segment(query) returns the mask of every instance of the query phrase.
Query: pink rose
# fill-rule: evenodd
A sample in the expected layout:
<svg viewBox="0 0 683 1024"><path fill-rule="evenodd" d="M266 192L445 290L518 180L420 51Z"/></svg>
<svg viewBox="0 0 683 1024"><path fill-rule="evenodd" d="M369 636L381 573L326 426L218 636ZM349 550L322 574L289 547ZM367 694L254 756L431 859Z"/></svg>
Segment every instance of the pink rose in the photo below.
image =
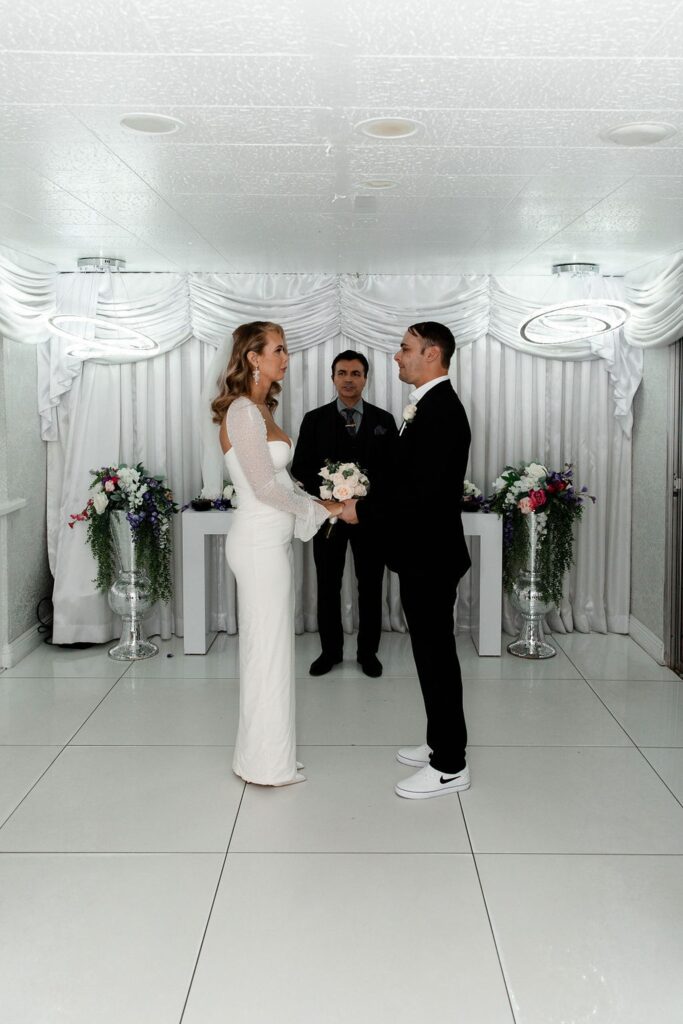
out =
<svg viewBox="0 0 683 1024"><path fill-rule="evenodd" d="M531 509L534 510L543 506L546 502L546 495L544 490L530 490L529 495L529 500L531 505Z"/></svg>
<svg viewBox="0 0 683 1024"><path fill-rule="evenodd" d="M112 479L108 479L104 484L104 490L109 493L113 492L115 488L115 484Z"/></svg>
<svg viewBox="0 0 683 1024"><path fill-rule="evenodd" d="M530 499L531 498L525 497L518 500L518 507L520 511L524 514L528 514L532 512L532 507Z"/></svg>
<svg viewBox="0 0 683 1024"><path fill-rule="evenodd" d="M344 501L350 499L354 496L354 491L352 486L345 482L336 485L333 490L333 497L338 501Z"/></svg>

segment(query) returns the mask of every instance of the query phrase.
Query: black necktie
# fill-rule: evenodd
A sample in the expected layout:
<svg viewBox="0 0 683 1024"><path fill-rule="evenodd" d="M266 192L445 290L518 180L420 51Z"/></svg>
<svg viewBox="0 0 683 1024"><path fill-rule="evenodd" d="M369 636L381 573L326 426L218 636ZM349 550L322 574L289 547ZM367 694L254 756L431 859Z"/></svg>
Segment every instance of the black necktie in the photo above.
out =
<svg viewBox="0 0 683 1024"><path fill-rule="evenodd" d="M354 412L352 409L346 409L342 411L345 418L345 425L347 433L350 437L354 437L356 433L356 426Z"/></svg>

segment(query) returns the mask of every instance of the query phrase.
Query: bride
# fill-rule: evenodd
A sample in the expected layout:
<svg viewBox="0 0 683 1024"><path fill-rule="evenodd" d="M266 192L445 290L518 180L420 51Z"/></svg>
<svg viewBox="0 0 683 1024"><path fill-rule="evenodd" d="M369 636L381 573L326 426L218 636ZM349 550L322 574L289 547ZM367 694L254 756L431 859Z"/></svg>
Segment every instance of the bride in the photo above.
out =
<svg viewBox="0 0 683 1024"><path fill-rule="evenodd" d="M236 578L239 616L240 717L233 763L233 771L246 782L279 786L306 780L297 769L295 736L294 587L292 536L308 541L328 517L340 514L343 506L337 501L318 501L296 487L286 468L292 457L291 441L276 424L272 416L289 361L283 328L267 321L241 325L233 332L233 347L219 393L211 404L214 422L220 425L220 442L229 475L240 498L226 542L226 559Z"/></svg>

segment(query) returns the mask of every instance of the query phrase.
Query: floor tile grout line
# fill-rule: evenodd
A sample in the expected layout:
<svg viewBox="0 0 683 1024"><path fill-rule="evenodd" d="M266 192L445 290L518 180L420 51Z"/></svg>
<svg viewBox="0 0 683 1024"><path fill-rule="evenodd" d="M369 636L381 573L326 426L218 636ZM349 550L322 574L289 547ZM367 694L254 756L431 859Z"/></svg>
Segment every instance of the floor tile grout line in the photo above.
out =
<svg viewBox="0 0 683 1024"><path fill-rule="evenodd" d="M471 854L472 861L480 891L499 967L511 1015L512 1021L516 1023L516 1017L514 1011L511 994L502 961L500 951L493 926L491 916L485 894L473 845L465 811L460 793L458 798L464 825Z"/></svg>
<svg viewBox="0 0 683 1024"><path fill-rule="evenodd" d="M190 979L185 999L178 1023L182 1024L190 997L192 988L198 967L216 901L227 862L231 844L246 791L247 783L244 782L242 794L236 811L225 854L207 917L206 922Z"/></svg>
<svg viewBox="0 0 683 1024"><path fill-rule="evenodd" d="M91 718L113 691L125 674L125 671L113 684L102 697L100 701L96 705L81 723L77 730L75 731L67 742L65 746L69 746Z"/></svg>
<svg viewBox="0 0 683 1024"><path fill-rule="evenodd" d="M0 824L0 833L7 824L56 762L63 754L75 736L109 695L118 683L119 679L116 679L109 688L69 740L64 744L56 755L14 808L10 813Z"/></svg>
<svg viewBox="0 0 683 1024"><path fill-rule="evenodd" d="M683 852L672 852L572 850L479 850L474 853L467 850L422 850L398 850L229 850L230 857L407 857L461 857L474 858L487 856L502 857L525 857L656 858L671 858L683 860ZM23 856L37 857L46 856L83 857L153 857L157 856L180 857L225 857L224 850L93 850L89 849L73 850L0 849L0 857Z"/></svg>
<svg viewBox="0 0 683 1024"><path fill-rule="evenodd" d="M638 746L637 748L640 755L656 775L674 799L683 810L683 800L679 798L649 759L641 747ZM671 748L674 749L681 749L679 748Z"/></svg>
<svg viewBox="0 0 683 1024"><path fill-rule="evenodd" d="M626 728L617 718L601 696L594 688L590 682L586 680L587 684L600 702L612 717L632 743L634 747L660 780L680 806L683 807L683 802L679 799L649 760L643 752L641 747L630 734ZM669 749L681 749L675 747Z"/></svg>
<svg viewBox="0 0 683 1024"><path fill-rule="evenodd" d="M44 777L67 747L64 744L50 761L43 771L30 787L17 804L13 808L4 820L0 824L0 834L5 826L35 788Z"/></svg>

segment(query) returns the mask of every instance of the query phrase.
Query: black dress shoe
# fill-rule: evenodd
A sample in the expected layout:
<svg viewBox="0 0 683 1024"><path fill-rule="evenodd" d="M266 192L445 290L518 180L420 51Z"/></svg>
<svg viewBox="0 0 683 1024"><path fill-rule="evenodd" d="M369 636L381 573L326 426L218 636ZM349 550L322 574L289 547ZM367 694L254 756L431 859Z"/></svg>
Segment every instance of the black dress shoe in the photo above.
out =
<svg viewBox="0 0 683 1024"><path fill-rule="evenodd" d="M323 653L310 665L309 674L313 676L320 676L329 672L333 667L335 665L340 663L342 659L340 658L335 659Z"/></svg>
<svg viewBox="0 0 683 1024"><path fill-rule="evenodd" d="M377 656L373 654L363 657L359 657L357 659L361 666L363 673L370 677L376 678L382 675L383 667Z"/></svg>

